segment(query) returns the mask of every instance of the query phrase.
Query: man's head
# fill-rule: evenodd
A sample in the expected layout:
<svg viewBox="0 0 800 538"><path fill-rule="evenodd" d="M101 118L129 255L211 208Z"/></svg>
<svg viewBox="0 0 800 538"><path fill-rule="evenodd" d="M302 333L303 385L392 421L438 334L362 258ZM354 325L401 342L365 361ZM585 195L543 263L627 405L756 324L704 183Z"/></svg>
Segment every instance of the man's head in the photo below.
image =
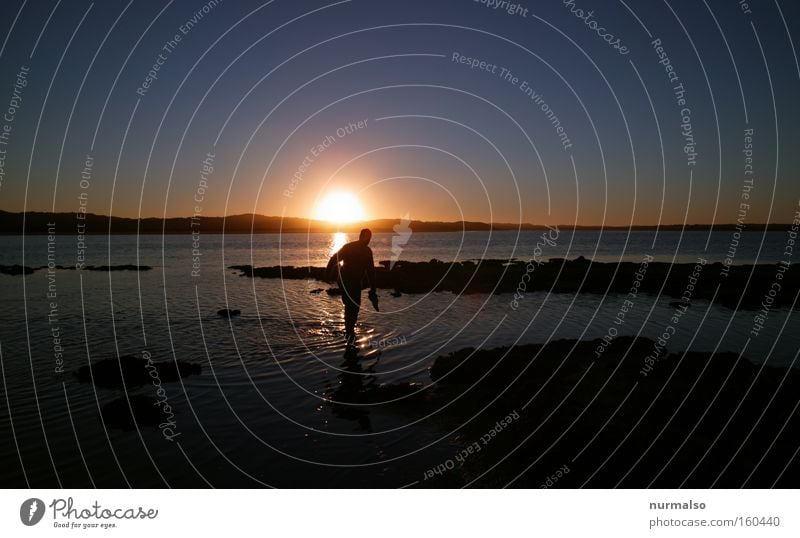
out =
<svg viewBox="0 0 800 538"><path fill-rule="evenodd" d="M372 235L372 233L370 229L365 228L360 231L359 237L359 241L360 241L366 245L368 245L371 239Z"/></svg>

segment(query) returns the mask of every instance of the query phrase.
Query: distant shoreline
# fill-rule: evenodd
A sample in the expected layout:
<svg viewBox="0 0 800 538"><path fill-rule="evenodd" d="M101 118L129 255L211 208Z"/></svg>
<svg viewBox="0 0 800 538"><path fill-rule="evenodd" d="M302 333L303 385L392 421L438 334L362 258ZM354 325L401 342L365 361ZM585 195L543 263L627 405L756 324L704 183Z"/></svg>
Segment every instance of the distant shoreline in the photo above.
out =
<svg viewBox="0 0 800 538"><path fill-rule="evenodd" d="M0 235L48 235L52 226L56 234L113 235L198 234L273 234L355 232L366 226L376 233L393 233L400 219L377 219L356 223L350 223L337 226L323 221L294 217L286 218L253 214L232 215L225 217L171 217L165 218L149 217L140 219L123 217L112 217L94 214L34 212L18 213L0 211ZM526 223L490 223L470 221L441 222L437 221L412 221L409 225L412 231L433 233L475 231L534 231L547 229L546 225ZM727 223L723 224L679 224L616 226L557 224L560 230L592 231L736 231L740 225ZM740 232L779 232L791 229L791 223L747 223Z"/></svg>

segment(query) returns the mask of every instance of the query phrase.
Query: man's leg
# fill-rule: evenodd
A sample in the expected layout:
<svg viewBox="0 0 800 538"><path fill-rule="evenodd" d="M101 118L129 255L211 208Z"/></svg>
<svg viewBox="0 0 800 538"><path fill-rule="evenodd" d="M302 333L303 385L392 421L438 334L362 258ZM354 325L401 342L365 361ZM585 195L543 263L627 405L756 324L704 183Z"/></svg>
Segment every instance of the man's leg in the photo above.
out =
<svg viewBox="0 0 800 538"><path fill-rule="evenodd" d="M355 326L359 312L360 307L357 305L349 304L345 306L345 332L347 337L355 337Z"/></svg>
<svg viewBox="0 0 800 538"><path fill-rule="evenodd" d="M349 340L355 337L355 326L358 316L360 308L361 288L360 290L360 282L358 286L346 284L342 286L342 300L344 305L345 329L346 336Z"/></svg>

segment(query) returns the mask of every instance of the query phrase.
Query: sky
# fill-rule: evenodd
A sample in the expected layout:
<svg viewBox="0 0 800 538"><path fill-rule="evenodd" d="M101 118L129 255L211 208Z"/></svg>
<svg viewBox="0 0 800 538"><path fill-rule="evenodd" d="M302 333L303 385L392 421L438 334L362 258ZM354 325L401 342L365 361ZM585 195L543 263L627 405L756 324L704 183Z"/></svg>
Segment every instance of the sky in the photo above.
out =
<svg viewBox="0 0 800 538"><path fill-rule="evenodd" d="M794 1L739 2L558 0L512 4L488 0L215 1L0 1L0 112L0 209L7 211L84 211L130 217L257 214L330 218L331 199L354 206L334 211L336 218L400 218L548 224L604 225L757 222L791 222L800 198L798 143L800 136L800 73L795 47L800 40L800 6Z"/></svg>

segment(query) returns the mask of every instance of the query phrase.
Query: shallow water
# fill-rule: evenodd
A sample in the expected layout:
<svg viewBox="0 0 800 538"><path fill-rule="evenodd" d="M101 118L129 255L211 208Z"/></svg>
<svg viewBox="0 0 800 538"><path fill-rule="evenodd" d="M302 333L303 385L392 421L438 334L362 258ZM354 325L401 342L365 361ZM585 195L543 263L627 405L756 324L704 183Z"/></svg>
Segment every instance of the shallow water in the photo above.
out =
<svg viewBox="0 0 800 538"><path fill-rule="evenodd" d="M603 262L639 261L646 252L659 261L685 263L703 257L711 261L722 261L731 248L734 232L726 231L700 232L659 231L575 231L559 229L556 240L543 249L541 258L566 257L571 259L581 256ZM333 248L357 238L356 234L226 234L200 234L197 238L203 271L214 272L233 264L324 266ZM444 261L457 261L487 259L531 259L542 231L498 231L494 232L477 232L413 233L397 253L400 260L427 261L434 258ZM193 237L188 234L159 236L114 235L110 246L106 236L88 236L86 241L87 264L110 264L138 263L177 271L191 269ZM786 239L786 232L744 232L734 250L734 264L775 263L781 259ZM0 236L0 264L44 265L47 261L47 236L25 236ZM57 235L55 243L58 264L73 265L76 260L76 238L72 235ZM374 235L371 245L376 261L392 259L394 234L380 233Z"/></svg>
<svg viewBox="0 0 800 538"><path fill-rule="evenodd" d="M419 479L425 470L454 454L458 435L441 415L418 416L412 406L332 404L380 383L413 382L431 386L428 370L435 356L469 346L480 347L604 337L624 300L619 296L528 293L515 311L509 307L510 296L434 294L393 297L383 289L379 314L364 301L359 327L361 360L356 368L343 364L341 300L313 290L329 287L321 282L246 278L227 268L231 265L324 265L332 246L348 238L319 234L310 236L254 236L239 236L201 236L200 277L192 277L191 236L115 236L109 253L107 238L88 238L89 265L141 264L155 267L150 271L99 272L58 270L49 282L46 270L25 277L0 275L0 354L6 398L0 408L0 457L9 463L0 472L2 484L48 486L62 484L72 486L204 486L206 481L217 486L401 486ZM156 427L125 431L106 426L97 409L127 393L78 383L72 372L91 361L123 355L141 356L146 350L157 361L179 359L202 364L203 374L163 385L167 400L174 409L176 438L168 442ZM604 261L623 259L640 261L644 252L663 260L693 261L700 253L712 262L724 256L730 233L715 232L705 253L706 232L687 233L676 255L679 233L662 231L652 251L653 232L626 234L614 231L597 247L598 232L579 232L544 251L542 257L585 256ZM402 250L402 260L528 258L541 232L496 232L459 234L415 234ZM667 345L671 351L741 351L753 322L753 311L735 311L695 300ZM791 365L800 346L800 326L787 309L773 309L760 336L749 341L744 357L777 365ZM670 298L641 295L618 329L620 333L660 337L674 311ZM26 238L24 259L20 237L0 237L0 264L46 265L47 237ZM748 234L737 252L737 263L772 262L780 258L785 234ZM75 263L75 237L56 237L56 264L71 265ZM376 261L391 257L391 234L375 234ZM54 328L63 347L64 373L55 372ZM241 315L228 320L216 314L219 308L241 309ZM128 394L156 397L152 386L129 389Z"/></svg>

